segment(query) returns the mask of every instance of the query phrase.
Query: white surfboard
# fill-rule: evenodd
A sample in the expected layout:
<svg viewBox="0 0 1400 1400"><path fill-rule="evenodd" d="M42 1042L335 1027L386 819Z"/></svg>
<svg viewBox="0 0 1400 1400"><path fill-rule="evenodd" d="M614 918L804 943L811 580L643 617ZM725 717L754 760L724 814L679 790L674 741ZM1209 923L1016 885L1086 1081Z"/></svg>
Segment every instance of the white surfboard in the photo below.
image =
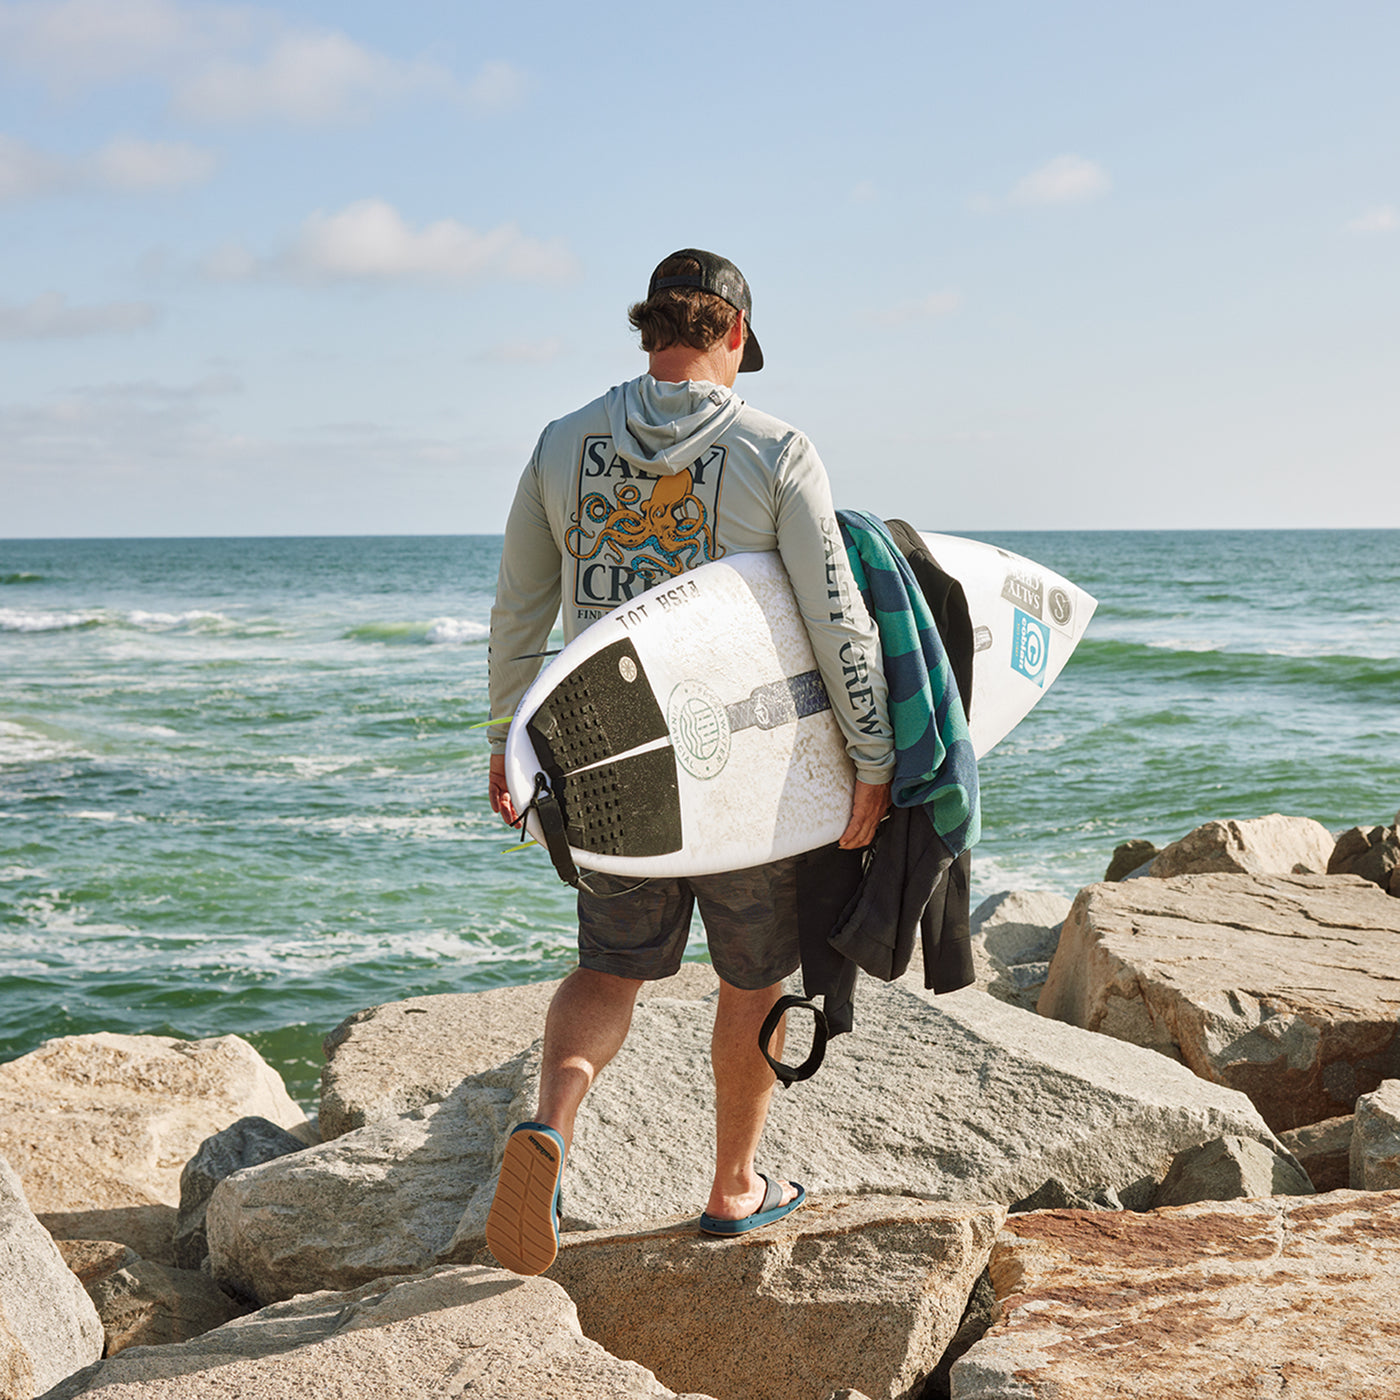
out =
<svg viewBox="0 0 1400 1400"><path fill-rule="evenodd" d="M702 566L648 591L589 627L543 669L513 716L506 749L506 777L516 810L525 810L541 773L560 803L572 859L581 868L635 876L683 876L746 868L835 842L849 821L853 774L785 571L777 554L740 554ZM1067 580L1014 554L953 536L923 535L939 565L963 584L975 633L971 735L979 758L1024 717L1060 672L1093 613L1094 600ZM529 834L543 842L538 816L528 818Z"/></svg>

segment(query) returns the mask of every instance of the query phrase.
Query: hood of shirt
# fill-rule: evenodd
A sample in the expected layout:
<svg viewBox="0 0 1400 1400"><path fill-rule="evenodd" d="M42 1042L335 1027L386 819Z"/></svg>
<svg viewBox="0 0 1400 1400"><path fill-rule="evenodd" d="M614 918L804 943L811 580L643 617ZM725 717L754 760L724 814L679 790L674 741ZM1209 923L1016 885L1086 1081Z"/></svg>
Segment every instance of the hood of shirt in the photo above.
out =
<svg viewBox="0 0 1400 1400"><path fill-rule="evenodd" d="M686 469L703 456L740 413L744 401L730 388L702 381L664 382L646 374L608 391L605 401L616 453L630 463L652 474L673 475Z"/></svg>

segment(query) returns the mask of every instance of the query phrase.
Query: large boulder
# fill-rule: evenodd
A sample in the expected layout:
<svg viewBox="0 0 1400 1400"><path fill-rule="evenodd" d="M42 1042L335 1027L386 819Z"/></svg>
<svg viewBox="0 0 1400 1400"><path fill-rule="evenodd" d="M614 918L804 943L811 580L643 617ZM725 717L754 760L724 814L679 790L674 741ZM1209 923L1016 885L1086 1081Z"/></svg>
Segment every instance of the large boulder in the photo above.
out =
<svg viewBox="0 0 1400 1400"><path fill-rule="evenodd" d="M1146 1400L1219 1400L1223 1397L1302 1395L1337 1400L1370 1400L1395 1393L1395 1293L1400 1284L1400 1193L1335 1192L1321 1197L1289 1197L1187 1206L1140 1215L1052 1212L1010 1217L993 1250L991 1271L999 1302L998 1322L952 1368L952 1394L961 1400L1049 1400L1053 1397L1129 1395Z"/></svg>
<svg viewBox="0 0 1400 1400"><path fill-rule="evenodd" d="M1400 907L1375 886L1354 876L1265 876L1210 874L1092 886L1081 891L1065 924L1039 1006L1041 1014L1178 1057L1199 1076L1246 1092L1276 1132L1350 1112L1357 1096L1400 1073L1397 1015L1400 1011Z"/></svg>
<svg viewBox="0 0 1400 1400"><path fill-rule="evenodd" d="M390 1121L448 1096L465 1078L494 1068L530 1046L542 1033L546 1010L560 982L555 980L473 993L441 994L379 1005L353 1014L324 1039L327 1064L322 1072L319 1128L326 1141L368 1124ZM685 963L675 976L644 985L640 998L669 997L700 999L717 990L718 980L709 964Z"/></svg>
<svg viewBox="0 0 1400 1400"><path fill-rule="evenodd" d="M1317 1191L1322 1192L1346 1188L1352 1184L1350 1177L1350 1153L1354 1124L1354 1114L1348 1114L1283 1132L1279 1136L1281 1143L1303 1168Z"/></svg>
<svg viewBox="0 0 1400 1400"><path fill-rule="evenodd" d="M67 1267L54 1242L29 1209L20 1180L5 1159L0 1156L0 1387L0 1395L14 1395L27 1400L102 1356L103 1329L93 1305L79 1280ZM27 1395L22 1388L32 1386Z"/></svg>
<svg viewBox="0 0 1400 1400"><path fill-rule="evenodd" d="M0 1067L0 1152L9 1158L39 1219L56 1237L109 1239L129 1244L145 1257L169 1262L181 1168L204 1139L246 1114L259 1114L289 1129L306 1128L305 1116L288 1095L280 1078L247 1042L233 1035L197 1041L106 1033L55 1039Z"/></svg>
<svg viewBox="0 0 1400 1400"><path fill-rule="evenodd" d="M1267 1196L1315 1194L1314 1185L1298 1161L1254 1140L1229 1135L1185 1150L1175 1156L1167 1175L1155 1194L1153 1204L1159 1207Z"/></svg>
<svg viewBox="0 0 1400 1400"><path fill-rule="evenodd" d="M1011 890L988 897L971 913L970 926L977 986L998 999L1027 1010L1034 1009L1058 940L1060 928L1072 904L1062 895L1051 892ZM922 965L912 974L922 982Z"/></svg>
<svg viewBox="0 0 1400 1400"><path fill-rule="evenodd" d="M1207 822L1157 853L1149 872L1155 879L1214 872L1277 875L1296 873L1325 873L1336 841L1326 827L1311 819L1274 814L1241 822L1233 820Z"/></svg>
<svg viewBox="0 0 1400 1400"><path fill-rule="evenodd" d="M1395 826L1389 827L1376 826L1367 828L1357 827L1344 832L1338 839L1327 868L1328 874L1355 874L1389 890L1396 874L1400 869L1400 833Z"/></svg>
<svg viewBox="0 0 1400 1400"><path fill-rule="evenodd" d="M1357 1190L1382 1191L1400 1188L1400 1080L1387 1080L1374 1092L1361 1096L1357 1102L1350 1149L1350 1185Z"/></svg>
<svg viewBox="0 0 1400 1400"><path fill-rule="evenodd" d="M581 1333L573 1305L561 1287L545 1279L523 1279L490 1268L443 1269L416 1278L375 1281L350 1293L320 1293L271 1307L177 1346L134 1348L78 1374L43 1400L71 1400L90 1395L105 1400L209 1400L211 1395L267 1400L304 1400L310 1396L380 1397L384 1400L439 1400L451 1396L568 1398L572 1400L612 1400L616 1397L668 1397L674 1394L640 1366L611 1356Z"/></svg>
<svg viewBox="0 0 1400 1400"><path fill-rule="evenodd" d="M1054 1176L1085 1194L1113 1187L1128 1204L1146 1204L1177 1150L1231 1132L1274 1144L1270 1132L1244 1096L1204 1082L1158 1055L1041 1019L971 989L937 998L871 982L858 995L856 1032L833 1040L820 1075L775 1097L759 1166L803 1182L810 1191L1016 1202ZM238 1173L218 1185L207 1212L211 1265L220 1282L263 1303L320 1287L355 1287L369 1273L414 1272L443 1259L469 1260L480 1247L506 1134L536 1111L539 1045L497 1069L466 1081L446 1099L389 1124L372 1125L298 1154ZM564 1187L563 1210L567 1229L614 1228L700 1208L709 1192L712 1157L711 1004L659 999L637 1006L631 1036L582 1106Z"/></svg>
<svg viewBox="0 0 1400 1400"><path fill-rule="evenodd" d="M105 1337L105 1354L110 1357L131 1346L156 1346L182 1342L207 1332L251 1310L223 1293L206 1272L172 1268L147 1260L136 1260L85 1285L101 1320Z"/></svg>
<svg viewBox="0 0 1400 1400"><path fill-rule="evenodd" d="M733 1400L806 1400L848 1386L875 1400L919 1393L953 1339L1006 1210L988 1203L938 1203L901 1196L816 1197L776 1226L732 1241L698 1235L692 1218L676 1218L641 1229L568 1235L550 1276L574 1298L583 1330L615 1355L642 1363L676 1391L700 1391Z"/></svg>
<svg viewBox="0 0 1400 1400"><path fill-rule="evenodd" d="M251 1116L243 1118L204 1141L182 1170L180 1178L180 1200L173 1240L174 1263L182 1270L199 1269L207 1258L206 1215L208 1201L218 1183L236 1171L306 1149L307 1143L265 1118Z"/></svg>

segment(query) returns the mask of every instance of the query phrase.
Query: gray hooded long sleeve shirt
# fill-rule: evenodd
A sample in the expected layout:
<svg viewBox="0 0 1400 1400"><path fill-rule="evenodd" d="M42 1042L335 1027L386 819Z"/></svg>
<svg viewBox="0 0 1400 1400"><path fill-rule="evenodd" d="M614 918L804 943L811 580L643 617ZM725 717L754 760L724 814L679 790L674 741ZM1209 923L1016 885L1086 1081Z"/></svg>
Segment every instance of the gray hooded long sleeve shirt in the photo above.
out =
<svg viewBox="0 0 1400 1400"><path fill-rule="evenodd" d="M491 628L490 693L493 716L511 715L534 677L556 617L561 613L566 642L619 604L687 569L736 553L777 550L790 577L817 661L858 777L869 784L887 782L895 760L878 636L854 582L837 526L826 472L810 440L786 423L753 409L730 388L703 382L665 383L648 374L610 390L599 399L546 427L524 472L508 520ZM505 725L490 730L493 750L504 748Z"/></svg>

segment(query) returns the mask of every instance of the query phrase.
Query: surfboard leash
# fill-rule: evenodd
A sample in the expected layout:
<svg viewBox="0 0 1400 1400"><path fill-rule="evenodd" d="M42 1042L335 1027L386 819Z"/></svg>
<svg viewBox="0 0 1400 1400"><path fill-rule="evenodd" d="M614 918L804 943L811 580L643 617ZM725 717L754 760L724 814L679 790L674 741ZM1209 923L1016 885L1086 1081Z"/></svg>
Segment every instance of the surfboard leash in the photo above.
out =
<svg viewBox="0 0 1400 1400"><path fill-rule="evenodd" d="M793 995L786 995L779 998L767 1016L759 1032L759 1048L779 1082L785 1089L793 1083L807 1079L816 1073L823 1061L829 1036L828 1024L823 1010L813 1000ZM803 1009L812 1011L814 1021L812 1045L806 1060L796 1067L789 1066L774 1058L769 1049L771 1039L782 1017L790 1009Z"/></svg>

